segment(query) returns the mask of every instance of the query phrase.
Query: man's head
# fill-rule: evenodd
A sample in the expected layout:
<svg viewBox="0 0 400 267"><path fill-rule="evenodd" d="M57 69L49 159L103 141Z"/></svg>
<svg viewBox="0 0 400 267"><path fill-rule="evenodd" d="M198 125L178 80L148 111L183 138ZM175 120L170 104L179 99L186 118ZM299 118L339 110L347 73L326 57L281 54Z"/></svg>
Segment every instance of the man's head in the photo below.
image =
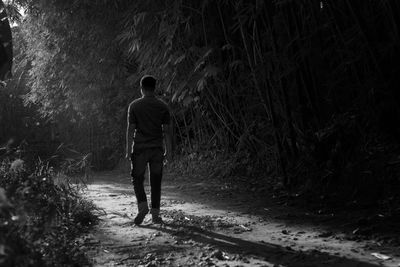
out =
<svg viewBox="0 0 400 267"><path fill-rule="evenodd" d="M140 82L140 84L142 92L144 95L153 94L155 90L156 86L156 81L155 77L154 77L150 75L146 75L144 76L143 76Z"/></svg>

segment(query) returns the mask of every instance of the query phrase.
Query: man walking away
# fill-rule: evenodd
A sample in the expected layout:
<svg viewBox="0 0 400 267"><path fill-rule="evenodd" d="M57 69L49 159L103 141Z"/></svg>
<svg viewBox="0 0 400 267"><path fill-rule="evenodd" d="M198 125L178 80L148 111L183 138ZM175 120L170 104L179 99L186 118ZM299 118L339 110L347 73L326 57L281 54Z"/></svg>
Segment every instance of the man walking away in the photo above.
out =
<svg viewBox="0 0 400 267"><path fill-rule="evenodd" d="M142 78L140 82L142 97L133 101L129 106L128 113L126 140L126 159L130 153L131 163L131 171L132 181L138 205L138 213L134 220L135 224L140 225L149 211L146 195L143 184L145 172L148 164L150 173L151 199L151 213L153 223L162 223L160 212L161 184L164 158L170 153L170 133L169 135L170 113L167 104L155 97L156 79L152 76L147 75Z"/></svg>

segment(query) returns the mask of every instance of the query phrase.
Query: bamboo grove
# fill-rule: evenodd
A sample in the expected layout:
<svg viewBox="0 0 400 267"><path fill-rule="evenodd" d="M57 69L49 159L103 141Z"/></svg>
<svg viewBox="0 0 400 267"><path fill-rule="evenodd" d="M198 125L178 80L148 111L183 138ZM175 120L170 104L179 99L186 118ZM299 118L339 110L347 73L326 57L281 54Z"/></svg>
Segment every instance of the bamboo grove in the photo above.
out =
<svg viewBox="0 0 400 267"><path fill-rule="evenodd" d="M125 126L126 106L139 93L137 85L141 75L151 73L159 78L159 93L173 108L176 150L187 154L204 151L221 151L235 156L248 158L250 163L269 171L276 171L286 183L304 183L308 179L315 179L325 184L350 178L356 185L367 181L376 182L365 168L381 164L377 155L386 155L385 161L395 154L400 135L400 119L398 81L399 77L399 40L400 2L393 0L258 0L245 1L210 0L194 1L176 0L134 1L122 0L72 1L50 0L23 0L14 2L25 7L28 16L21 22L28 48L26 52L30 62L27 101L41 106L42 113L55 121L67 117L83 127L95 127L95 132L102 132L103 143L119 153L123 147L123 130Z"/></svg>

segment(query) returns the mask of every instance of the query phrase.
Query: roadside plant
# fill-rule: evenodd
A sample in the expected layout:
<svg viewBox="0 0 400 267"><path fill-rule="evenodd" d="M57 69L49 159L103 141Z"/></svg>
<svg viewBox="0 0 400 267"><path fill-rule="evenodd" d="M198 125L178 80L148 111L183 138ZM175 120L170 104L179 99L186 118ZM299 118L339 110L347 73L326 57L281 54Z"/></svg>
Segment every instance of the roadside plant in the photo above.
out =
<svg viewBox="0 0 400 267"><path fill-rule="evenodd" d="M97 217L94 213L96 208L91 202L82 198L77 187L69 183L54 184L55 171L43 162L36 165L30 173L26 171L10 171L10 164L3 165L0 172L0 262L6 266L48 266L72 264L87 264L84 254L77 248L76 238L84 231L88 229L98 221Z"/></svg>

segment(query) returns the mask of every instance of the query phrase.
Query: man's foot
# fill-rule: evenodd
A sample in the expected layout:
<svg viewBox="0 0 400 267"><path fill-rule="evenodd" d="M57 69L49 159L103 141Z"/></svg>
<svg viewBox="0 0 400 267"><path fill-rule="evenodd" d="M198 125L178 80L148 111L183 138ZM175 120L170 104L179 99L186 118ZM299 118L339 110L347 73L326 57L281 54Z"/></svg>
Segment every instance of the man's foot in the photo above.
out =
<svg viewBox="0 0 400 267"><path fill-rule="evenodd" d="M152 222L155 224L162 224L163 222L162 218L160 216L160 209L158 209L152 208L151 211L152 218Z"/></svg>
<svg viewBox="0 0 400 267"><path fill-rule="evenodd" d="M140 225L143 221L145 217L149 211L148 204L147 202L142 202L138 204L138 213L134 220L134 222L136 225Z"/></svg>

